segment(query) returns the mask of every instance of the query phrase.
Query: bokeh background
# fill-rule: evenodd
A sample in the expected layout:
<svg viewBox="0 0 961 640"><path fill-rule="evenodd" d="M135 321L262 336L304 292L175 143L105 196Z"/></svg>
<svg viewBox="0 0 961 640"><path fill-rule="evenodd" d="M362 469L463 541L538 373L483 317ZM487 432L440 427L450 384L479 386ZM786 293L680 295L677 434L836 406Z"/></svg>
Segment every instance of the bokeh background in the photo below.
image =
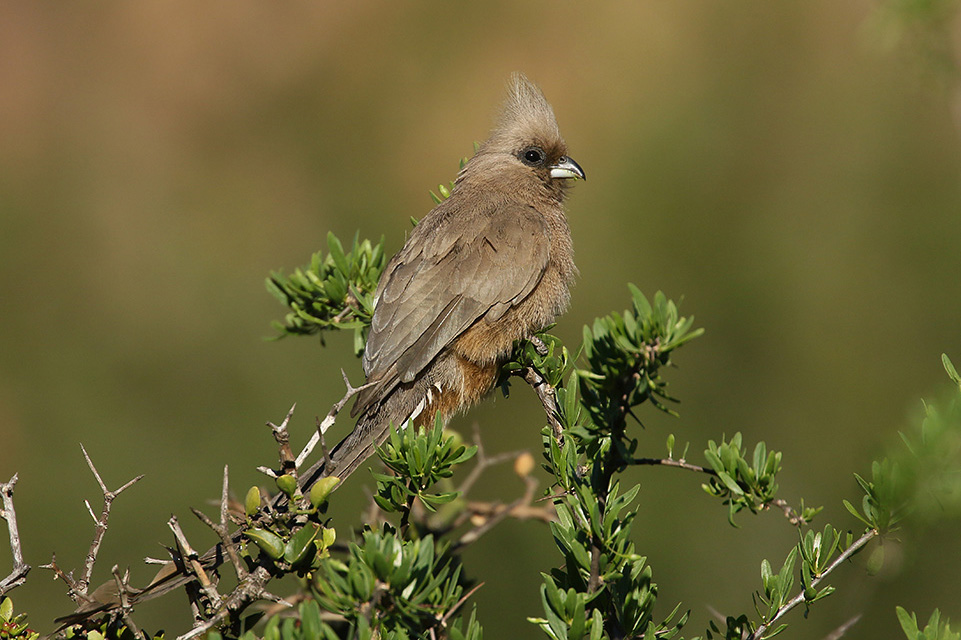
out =
<svg viewBox="0 0 961 640"><path fill-rule="evenodd" d="M897 432L917 423L923 397L937 397L947 382L938 357L943 350L961 360L961 140L951 38L959 35L954 2L882 4L867 1L614 3L195 3L11 3L0 11L0 478L21 474L16 497L27 562L80 567L93 529L82 500L99 509L100 493L79 452L82 441L112 488L143 472L147 478L117 500L95 581L106 579L111 565L132 566L135 584L150 579L141 557L162 555L168 515L177 513L200 548L212 541L187 511L218 495L222 465L229 464L236 493L261 480L253 467L276 461L266 423L298 403L292 430L302 438L342 393L339 367L361 380L348 338L264 340L285 311L263 288L269 271L302 266L327 235L385 237L391 253L402 245L410 218L429 211L428 190L452 178L458 162L490 128L509 73L521 69L542 86L589 181L576 185L568 207L581 275L569 311L555 331L573 344L591 318L627 306L627 282L675 297L708 333L678 353L671 388L682 400L679 420L646 409L642 445L648 455L662 455L667 432L692 443L690 458L698 462L706 440L737 431L785 452L782 497L827 507L820 521L857 529L840 500L859 496L852 475L897 444ZM630 473L642 486L636 544L653 565L662 616L681 601L694 615L687 636L701 631L713 613L749 611L762 557L779 564L797 536L778 514L739 517L739 530L727 525L725 509L700 491L701 478L671 469L644 468ZM895 604L927 616L935 606L961 623L961 525L950 515L891 540L882 574L869 578L861 556L833 580L840 590L792 627L792 637L820 638L861 613L846 638L896 637ZM539 614L538 574L558 561L548 531L540 524L508 521L467 552L470 576L486 583L475 598L489 638L539 636L524 617ZM511 398L489 401L452 425L466 433L478 422L490 451L538 447L542 417L533 398L518 386ZM41 632L73 605L49 573L36 568L13 598ZM142 609L140 624L177 631L188 625L183 599L167 598ZM364 499L360 474L338 496L342 526L355 524ZM505 469L491 473L478 498L520 494L520 483ZM10 567L6 543L0 545L0 574Z"/></svg>

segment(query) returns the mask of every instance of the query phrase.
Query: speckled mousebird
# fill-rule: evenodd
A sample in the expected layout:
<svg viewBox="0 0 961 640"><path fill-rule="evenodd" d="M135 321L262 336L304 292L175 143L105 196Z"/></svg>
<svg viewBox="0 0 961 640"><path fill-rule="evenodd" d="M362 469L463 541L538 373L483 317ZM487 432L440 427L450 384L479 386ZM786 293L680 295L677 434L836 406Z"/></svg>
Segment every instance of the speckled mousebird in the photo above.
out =
<svg viewBox="0 0 961 640"><path fill-rule="evenodd" d="M360 416L354 431L331 452L331 466L320 473L346 478L386 439L390 423L400 427L410 420L418 426L432 422L438 410L444 420L476 403L493 388L501 365L507 360L515 340L527 338L553 322L568 307L570 287L576 275L571 237L563 206L568 181L586 178L583 170L568 154L552 109L538 87L518 72L509 81L508 94L497 126L459 173L449 197L427 214L412 231L405 245L387 264L375 294L375 309L362 363L370 386L359 393L351 415Z"/></svg>

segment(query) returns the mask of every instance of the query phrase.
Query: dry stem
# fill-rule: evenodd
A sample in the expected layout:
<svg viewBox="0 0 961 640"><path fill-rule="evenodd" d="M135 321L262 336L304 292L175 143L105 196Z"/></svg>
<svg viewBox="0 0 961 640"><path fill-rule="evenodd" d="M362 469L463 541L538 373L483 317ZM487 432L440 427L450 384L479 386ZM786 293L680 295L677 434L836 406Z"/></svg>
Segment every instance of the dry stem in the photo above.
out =
<svg viewBox="0 0 961 640"><path fill-rule="evenodd" d="M25 582L26 576L32 567L24 562L13 500L13 492L19 476L15 473L7 483L0 483L0 498L2 498L2 509L0 509L0 517L6 521L9 534L9 538L13 564L11 573L0 581L0 596Z"/></svg>
<svg viewBox="0 0 961 640"><path fill-rule="evenodd" d="M295 463L298 469L302 466L317 444L320 443L324 435L335 422L336 418L339 413L354 395L375 383L368 383L355 388L351 384L346 374L342 368L341 372L343 380L347 390L344 396L336 403L332 407L324 419L317 426L316 430L306 444L303 449L297 457ZM318 465L313 466L306 475L308 478ZM324 463L328 457L325 452Z"/></svg>
<svg viewBox="0 0 961 640"><path fill-rule="evenodd" d="M130 480L118 489L113 491L109 490L89 455L81 443L82 453L103 494L103 505L99 519L94 513L88 500L84 500L95 526L94 534L87 554L81 576L71 588L72 593L80 596L85 601L94 567L108 526L108 521L112 504L117 496L144 477L142 474Z"/></svg>

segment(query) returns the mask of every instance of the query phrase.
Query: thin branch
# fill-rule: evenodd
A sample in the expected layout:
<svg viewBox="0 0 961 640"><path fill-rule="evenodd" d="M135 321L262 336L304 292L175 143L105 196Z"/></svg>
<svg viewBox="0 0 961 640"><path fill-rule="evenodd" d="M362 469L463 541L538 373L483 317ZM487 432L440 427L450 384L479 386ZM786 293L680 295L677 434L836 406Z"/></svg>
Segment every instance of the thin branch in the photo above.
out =
<svg viewBox="0 0 961 640"><path fill-rule="evenodd" d="M256 470L262 473L275 480L279 477L276 471L266 466L261 465L256 467Z"/></svg>
<svg viewBox="0 0 961 640"><path fill-rule="evenodd" d="M480 582L464 594L438 621L442 628L446 628L447 621L472 595L486 584L485 582ZM431 628L432 636L434 632L433 628Z"/></svg>
<svg viewBox="0 0 961 640"><path fill-rule="evenodd" d="M60 566L56 563L56 556L54 552L50 563L40 566L39 568L53 571L55 580L59 578L67 585L69 591L80 596L84 600L89 602L89 600L85 594L80 594L78 590L78 585L72 576L72 572L69 574L64 572Z"/></svg>
<svg viewBox="0 0 961 640"><path fill-rule="evenodd" d="M222 493L220 504L220 524L214 523L206 514L192 507L191 510L198 518L218 535L234 568L239 580L245 579L248 572L237 552L237 546L231 537L228 525L228 503L229 499L228 480L229 467L225 465L224 470Z"/></svg>
<svg viewBox="0 0 961 640"><path fill-rule="evenodd" d="M229 466L225 464L223 474L222 491L220 507L220 526L226 531L228 516L229 490Z"/></svg>
<svg viewBox="0 0 961 640"><path fill-rule="evenodd" d="M89 455L81 443L80 447L88 465L103 493L103 507L99 518L94 515L88 501L85 501L95 524L95 529L80 578L71 590L80 595L86 596L95 563L105 534L107 530L109 516L113 500L124 491L144 477L143 473L132 479L115 491L110 491L107 487Z"/></svg>
<svg viewBox="0 0 961 640"><path fill-rule="evenodd" d="M415 484L413 480L408 480L407 487L408 496L406 500L399 525L402 540L407 538L407 532L409 525L409 518L414 505L417 494L415 490Z"/></svg>
<svg viewBox="0 0 961 640"><path fill-rule="evenodd" d="M117 565L114 565L111 570L120 600L120 610L122 618L128 629L132 631L134 635L142 640L147 640L147 636L143 633L133 620L131 615L132 611L129 595L138 591L131 590L129 584L129 571L126 571L122 577L120 574Z"/></svg>
<svg viewBox="0 0 961 640"><path fill-rule="evenodd" d="M13 566L10 574L0 581L0 597L14 588L23 584L31 567L24 562L13 499L13 492L19 476L15 473L7 483L0 483L0 498L2 498L2 508L0 508L0 517L6 521L8 530Z"/></svg>
<svg viewBox="0 0 961 640"><path fill-rule="evenodd" d="M673 467L715 476L717 475L713 469L689 463L682 459L678 459L668 458L664 459L654 458L636 458L627 462L632 465L645 466L655 465Z"/></svg>
<svg viewBox="0 0 961 640"><path fill-rule="evenodd" d="M302 466L315 447L321 440L322 436L332 427L339 413L353 396L376 383L368 383L356 388L352 386L346 374L342 368L341 372L343 380L347 390L344 396L336 403L332 407L324 419L317 426L317 428L298 456L296 457L295 464L298 469Z"/></svg>
<svg viewBox="0 0 961 640"><path fill-rule="evenodd" d="M824 640L840 640L847 632L853 626L862 619L862 614L859 613L848 620L834 630L825 637Z"/></svg>
<svg viewBox="0 0 961 640"><path fill-rule="evenodd" d="M333 461L326 443L324 432L321 428L321 420L319 416L315 416L316 433L319 433L319 441L321 454L321 458L326 468L332 468Z"/></svg>
<svg viewBox="0 0 961 640"><path fill-rule="evenodd" d="M302 593L295 593L287 597L283 603L276 603L263 606L264 618L268 619L293 607L300 603L312 600L312 596ZM346 618L341 615L321 609L320 613L322 620L329 622L333 621L340 622L345 622Z"/></svg>
<svg viewBox="0 0 961 640"><path fill-rule="evenodd" d="M810 522L799 513L784 500L779 498L771 501L769 505L779 509L792 525L799 527L808 524Z"/></svg>
<svg viewBox="0 0 961 640"><path fill-rule="evenodd" d="M527 367L514 374L519 376L532 387L540 400L555 438L559 445L563 445L563 427L558 419L560 409L556 396L556 391L539 372L532 367Z"/></svg>
<svg viewBox="0 0 961 640"><path fill-rule="evenodd" d="M205 621L197 623L189 632L179 636L177 640L189 640L199 636L214 628L226 620L236 612L243 609L247 604L254 600L264 598L277 602L283 600L266 591L264 586L272 577L269 571L265 567L261 566L248 574L247 578L243 581L224 599L223 603L212 617Z"/></svg>
<svg viewBox="0 0 961 640"><path fill-rule="evenodd" d="M501 503L478 501L471 501L466 504L467 519L478 517L488 518L499 515L506 511L508 517L519 520L535 520L547 523L558 521L556 511L551 507L537 507L525 504L521 504L505 505Z"/></svg>
<svg viewBox="0 0 961 640"><path fill-rule="evenodd" d="M523 506L529 506L533 499L538 483L536 479L530 476L524 477L525 487L525 491L522 496L499 511L495 513L481 524L463 534L457 541L452 544L451 548L454 552L474 542L507 517L511 515L514 509Z"/></svg>
<svg viewBox="0 0 961 640"><path fill-rule="evenodd" d="M717 477L717 473L713 469L689 463L682 459L636 458L629 461L630 465L645 466L664 466L678 468ZM778 498L758 505L760 509L776 508L781 511L790 524L799 527L809 522L785 500Z"/></svg>
<svg viewBox="0 0 961 640"><path fill-rule="evenodd" d="M533 335L528 338L528 340L534 347L537 353L543 357L549 355L549 349L545 343L536 335Z"/></svg>
<svg viewBox="0 0 961 640"><path fill-rule="evenodd" d="M601 548L596 536L592 536L591 561L590 573L588 583L588 593L594 593L600 585L600 560Z"/></svg>
<svg viewBox="0 0 961 640"><path fill-rule="evenodd" d="M465 495L470 488L474 486L481 474L487 469L512 460L516 460L519 455L527 452L523 449L516 451L506 451L495 456L480 458L480 450L478 449L478 458L477 463L457 489L461 495Z"/></svg>
<svg viewBox="0 0 961 640"><path fill-rule="evenodd" d="M281 423L277 425L271 422L267 422L267 426L271 428L273 436L279 447L279 458L281 465L281 474L291 472L296 473L297 466L289 441L289 434L287 427L296 407L296 402L290 409Z"/></svg>
<svg viewBox="0 0 961 640"><path fill-rule="evenodd" d="M487 468L515 459L527 450L521 450L505 452L488 457L481 437L478 423L473 423L474 439L474 443L477 448L477 452L475 457L476 463L457 489L461 495L466 495Z"/></svg>
<svg viewBox="0 0 961 640"><path fill-rule="evenodd" d="M345 317L359 309L359 303L352 293L348 292L345 298L345 308L332 318L332 322L337 323L341 322Z"/></svg>
<svg viewBox="0 0 961 640"><path fill-rule="evenodd" d="M184 564L187 571L196 577L201 588L215 608L219 608L223 599L199 561L197 552L191 546L181 528L175 515L168 520L168 526L174 534L182 556L185 560Z"/></svg>
<svg viewBox="0 0 961 640"><path fill-rule="evenodd" d="M843 552L818 576L812 579L810 587L815 588L831 573L839 566L856 553L873 538L879 535L877 529L870 529ZM805 601L805 590L802 589L796 596L779 608L768 622L760 625L746 640L757 640L763 637L769 628L781 618L794 608Z"/></svg>

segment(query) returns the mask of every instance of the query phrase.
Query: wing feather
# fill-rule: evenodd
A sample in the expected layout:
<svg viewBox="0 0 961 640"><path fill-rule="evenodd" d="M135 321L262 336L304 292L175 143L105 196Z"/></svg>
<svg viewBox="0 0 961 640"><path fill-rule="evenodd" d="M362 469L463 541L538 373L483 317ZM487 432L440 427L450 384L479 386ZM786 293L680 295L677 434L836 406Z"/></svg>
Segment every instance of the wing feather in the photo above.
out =
<svg viewBox="0 0 961 640"><path fill-rule="evenodd" d="M546 223L532 207L514 205L458 216L448 208L439 207L416 227L405 246L391 261L381 279L377 304L364 356L364 366L369 381L382 380L393 383L361 396L357 405L368 405L389 392L395 384L414 380L438 354L481 317L497 320L529 294L540 280L547 265L550 241Z"/></svg>

